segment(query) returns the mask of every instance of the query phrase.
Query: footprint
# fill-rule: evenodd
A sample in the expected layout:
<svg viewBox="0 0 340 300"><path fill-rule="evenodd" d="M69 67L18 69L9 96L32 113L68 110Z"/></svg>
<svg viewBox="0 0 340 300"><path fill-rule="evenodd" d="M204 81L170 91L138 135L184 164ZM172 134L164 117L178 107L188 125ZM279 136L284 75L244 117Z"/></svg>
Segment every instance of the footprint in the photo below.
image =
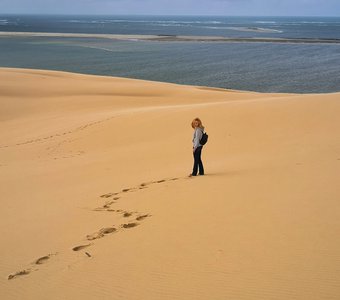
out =
<svg viewBox="0 0 340 300"><path fill-rule="evenodd" d="M103 198L108 198L118 194L119 193L107 193L109 194L104 194L99 197Z"/></svg>
<svg viewBox="0 0 340 300"><path fill-rule="evenodd" d="M123 217L129 217L133 214L131 212L124 212Z"/></svg>
<svg viewBox="0 0 340 300"><path fill-rule="evenodd" d="M104 235L112 233L116 231L117 231L117 229L113 227L107 227L102 229L98 232L91 235L87 235L86 239L90 241L93 240L98 239L104 237Z"/></svg>
<svg viewBox="0 0 340 300"><path fill-rule="evenodd" d="M110 202L106 202L104 206L103 204L103 208L110 208L110 206L116 202L112 201L108 201Z"/></svg>
<svg viewBox="0 0 340 300"><path fill-rule="evenodd" d="M132 188L127 188L122 190L123 193L136 191L138 189L134 187Z"/></svg>
<svg viewBox="0 0 340 300"><path fill-rule="evenodd" d="M156 181L155 183L162 183L166 181L166 180L163 179L163 180Z"/></svg>
<svg viewBox="0 0 340 300"><path fill-rule="evenodd" d="M112 196L112 194L105 194L100 196L100 197L104 198L108 198Z"/></svg>
<svg viewBox="0 0 340 300"><path fill-rule="evenodd" d="M34 263L34 264L39 265L46 263L47 261L48 260L53 256L57 255L59 253L52 253L54 254L49 254L45 256L43 256L37 259Z"/></svg>
<svg viewBox="0 0 340 300"><path fill-rule="evenodd" d="M46 255L48 256L44 256L39 258L35 261L35 264L40 265L46 263L47 260L49 260L51 255Z"/></svg>
<svg viewBox="0 0 340 300"><path fill-rule="evenodd" d="M99 233L106 234L112 233L116 231L117 229L113 227L106 227L108 228L104 228L99 231Z"/></svg>
<svg viewBox="0 0 340 300"><path fill-rule="evenodd" d="M87 240L91 241L97 239L101 238L105 235L104 234L94 233L96 234L88 235L87 236Z"/></svg>
<svg viewBox="0 0 340 300"><path fill-rule="evenodd" d="M141 183L140 186L142 187L146 187L148 185L152 184L152 182L144 182L146 183Z"/></svg>
<svg viewBox="0 0 340 300"><path fill-rule="evenodd" d="M128 223L126 224L122 224L121 226L122 228L126 228L127 230L127 228L131 228L135 227L139 225L139 223Z"/></svg>
<svg viewBox="0 0 340 300"><path fill-rule="evenodd" d="M144 214L146 215L141 215L136 218L137 221L139 221L143 220L148 217L150 217L150 215L148 214Z"/></svg>
<svg viewBox="0 0 340 300"><path fill-rule="evenodd" d="M93 209L93 211L103 211L104 210L103 207L101 207Z"/></svg>
<svg viewBox="0 0 340 300"><path fill-rule="evenodd" d="M10 280L15 278L19 276L26 275L28 275L31 271L30 269L26 269L21 271L14 273L16 274L11 274L8 276L8 280Z"/></svg>
<svg viewBox="0 0 340 300"><path fill-rule="evenodd" d="M83 245L77 246L71 249L74 251L79 251L92 245L93 244L85 244L87 245Z"/></svg>

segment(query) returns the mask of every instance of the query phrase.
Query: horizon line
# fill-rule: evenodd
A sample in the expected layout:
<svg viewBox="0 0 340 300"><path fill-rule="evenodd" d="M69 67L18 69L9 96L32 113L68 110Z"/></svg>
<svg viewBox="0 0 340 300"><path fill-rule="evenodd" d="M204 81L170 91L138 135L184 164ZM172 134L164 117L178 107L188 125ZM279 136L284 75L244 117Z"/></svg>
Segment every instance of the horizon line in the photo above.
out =
<svg viewBox="0 0 340 300"><path fill-rule="evenodd" d="M151 16L168 17L172 17L176 16L181 17L320 17L339 18L340 15L245 15L247 14L241 15L235 15L213 14L130 14L124 14L126 13L118 14L103 14L99 13L95 14L75 13L25 13L21 12L21 13L6 12L4 13L0 13L0 15L16 15L39 16L94 16Z"/></svg>

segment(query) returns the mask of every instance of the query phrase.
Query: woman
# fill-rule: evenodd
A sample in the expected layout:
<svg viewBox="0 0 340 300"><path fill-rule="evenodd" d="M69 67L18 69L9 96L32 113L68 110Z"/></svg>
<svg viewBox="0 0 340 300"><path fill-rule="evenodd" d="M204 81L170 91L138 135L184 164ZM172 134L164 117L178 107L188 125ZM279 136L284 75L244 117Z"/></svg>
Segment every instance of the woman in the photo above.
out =
<svg viewBox="0 0 340 300"><path fill-rule="evenodd" d="M194 161L193 170L189 177L194 176L196 176L198 171L199 171L199 175L204 175L204 169L203 164L201 158L201 154L203 146L203 145L200 144L200 141L203 135L204 129L204 128L200 119L196 118L192 121L191 125L194 130L193 139L193 151Z"/></svg>

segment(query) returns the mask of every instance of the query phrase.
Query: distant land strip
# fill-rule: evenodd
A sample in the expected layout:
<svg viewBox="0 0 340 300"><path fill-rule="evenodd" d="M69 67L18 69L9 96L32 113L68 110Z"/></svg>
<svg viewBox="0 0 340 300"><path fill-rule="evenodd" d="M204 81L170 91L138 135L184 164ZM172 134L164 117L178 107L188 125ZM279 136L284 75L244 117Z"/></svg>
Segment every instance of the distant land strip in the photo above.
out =
<svg viewBox="0 0 340 300"><path fill-rule="evenodd" d="M135 35L113 34L98 34L76 33L60 33L38 32L0 32L0 37L55 37L78 38L97 38L119 40L146 41L155 41L178 42L244 42L248 43L252 42L261 43L265 42L270 43L297 43L320 44L320 43L327 44L340 44L340 39L312 38L248 38L236 37L238 38L231 37L209 36L191 36L169 35L164 34L154 35Z"/></svg>

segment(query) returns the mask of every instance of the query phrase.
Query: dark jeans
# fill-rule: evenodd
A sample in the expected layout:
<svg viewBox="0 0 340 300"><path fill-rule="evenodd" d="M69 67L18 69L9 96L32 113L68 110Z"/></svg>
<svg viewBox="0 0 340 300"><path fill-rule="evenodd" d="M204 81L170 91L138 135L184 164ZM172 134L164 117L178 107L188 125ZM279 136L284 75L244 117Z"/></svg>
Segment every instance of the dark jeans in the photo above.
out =
<svg viewBox="0 0 340 300"><path fill-rule="evenodd" d="M201 146L197 148L193 154L194 158L194 162L192 174L194 176L196 176L199 169L199 174L202 175L204 175L204 169L203 164L201 158L202 146Z"/></svg>

